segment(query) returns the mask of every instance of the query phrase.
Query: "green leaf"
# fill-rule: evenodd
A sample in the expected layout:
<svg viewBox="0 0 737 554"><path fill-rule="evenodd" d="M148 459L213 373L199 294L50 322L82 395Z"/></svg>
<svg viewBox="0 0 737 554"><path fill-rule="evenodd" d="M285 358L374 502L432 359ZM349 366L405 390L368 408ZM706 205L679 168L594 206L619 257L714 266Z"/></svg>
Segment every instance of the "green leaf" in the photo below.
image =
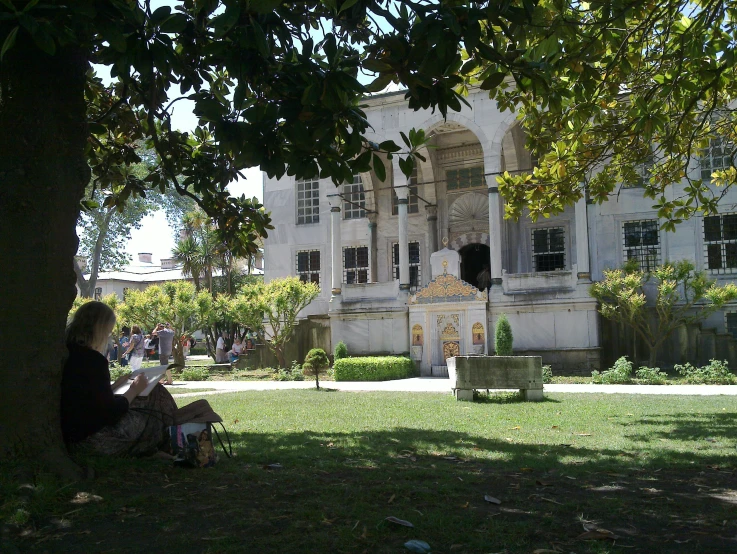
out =
<svg viewBox="0 0 737 554"><path fill-rule="evenodd" d="M373 157L373 168L376 175L378 179L383 183L386 179L386 170L383 163L381 159L378 155L374 154Z"/></svg>
<svg viewBox="0 0 737 554"><path fill-rule="evenodd" d="M186 15L181 13L177 13L172 15L163 22L160 27L160 30L165 33L180 33L184 31L186 27L188 21Z"/></svg>
<svg viewBox="0 0 737 554"><path fill-rule="evenodd" d="M168 6L161 6L154 11L151 16L150 20L152 25L157 25L164 21L164 20L170 16L171 12L171 8Z"/></svg>
<svg viewBox="0 0 737 554"><path fill-rule="evenodd" d="M13 4L10 0L0 0L0 2L13 12L13 13L18 14L17 10Z"/></svg>
<svg viewBox="0 0 737 554"><path fill-rule="evenodd" d="M256 41L256 45L259 52L263 57L268 57L269 53L268 45L266 37L263 30L259 24L255 19L251 17L251 22L255 37Z"/></svg>
<svg viewBox="0 0 737 554"><path fill-rule="evenodd" d="M5 54L14 44L19 28L20 27L16 26L9 32L3 44L2 49L0 49L0 60L2 60Z"/></svg>
<svg viewBox="0 0 737 554"><path fill-rule="evenodd" d="M380 92L388 86L392 81L392 75L382 75L376 79L366 87L367 92L372 93Z"/></svg>
<svg viewBox="0 0 737 554"><path fill-rule="evenodd" d="M346 0L341 7L338 13L341 13L356 4L358 0Z"/></svg>
<svg viewBox="0 0 737 554"><path fill-rule="evenodd" d="M500 73L495 73L490 76L483 81L480 87L483 90L491 90L499 86L503 81L506 75L504 72L498 72Z"/></svg>

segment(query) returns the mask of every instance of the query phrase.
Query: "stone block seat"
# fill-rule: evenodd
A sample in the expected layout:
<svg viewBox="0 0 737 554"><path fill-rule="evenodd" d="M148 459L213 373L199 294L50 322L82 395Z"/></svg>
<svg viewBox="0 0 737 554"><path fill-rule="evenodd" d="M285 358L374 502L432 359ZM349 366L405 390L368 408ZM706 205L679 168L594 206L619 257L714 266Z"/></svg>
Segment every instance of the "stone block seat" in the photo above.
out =
<svg viewBox="0 0 737 554"><path fill-rule="evenodd" d="M538 401L543 399L542 357L537 356L457 356L446 359L448 374L457 400L473 400L473 391L480 389L519 389L526 401Z"/></svg>

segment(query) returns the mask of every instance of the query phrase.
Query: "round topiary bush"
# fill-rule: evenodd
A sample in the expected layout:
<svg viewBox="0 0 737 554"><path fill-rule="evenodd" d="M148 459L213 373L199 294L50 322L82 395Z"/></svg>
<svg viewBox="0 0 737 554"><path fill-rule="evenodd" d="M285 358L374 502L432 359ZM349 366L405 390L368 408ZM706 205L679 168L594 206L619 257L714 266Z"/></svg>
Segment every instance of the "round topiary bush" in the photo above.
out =
<svg viewBox="0 0 737 554"><path fill-rule="evenodd" d="M328 356L323 349L315 348L310 350L305 358L303 366L303 375L315 375L316 387L319 390L319 374L326 372L330 365Z"/></svg>
<svg viewBox="0 0 737 554"><path fill-rule="evenodd" d="M497 356L511 356L513 353L513 336L511 326L507 318L506 314L502 313L497 320L495 330L495 351Z"/></svg>

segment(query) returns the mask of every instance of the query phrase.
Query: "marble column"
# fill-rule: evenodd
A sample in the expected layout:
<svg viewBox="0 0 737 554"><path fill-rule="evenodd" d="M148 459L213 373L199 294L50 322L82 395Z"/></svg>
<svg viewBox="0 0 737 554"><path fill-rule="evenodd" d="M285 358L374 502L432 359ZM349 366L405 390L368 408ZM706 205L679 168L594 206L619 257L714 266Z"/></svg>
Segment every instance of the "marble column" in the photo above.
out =
<svg viewBox="0 0 737 554"><path fill-rule="evenodd" d="M577 277L580 281L589 282L591 277L590 272L588 226L587 203L585 195L575 203L575 221L576 243L577 265L578 270Z"/></svg>
<svg viewBox="0 0 737 554"><path fill-rule="evenodd" d="M438 250L437 212L437 205L425 205L426 217L428 224L428 244L430 255Z"/></svg>
<svg viewBox="0 0 737 554"><path fill-rule="evenodd" d="M398 215L398 229L399 271L400 290L409 290L410 286L409 263L408 234L408 187L394 188L397 195Z"/></svg>
<svg viewBox="0 0 737 554"><path fill-rule="evenodd" d="M370 213L366 215L368 219L369 241L369 282L378 282L377 257L377 225L378 213Z"/></svg>
<svg viewBox="0 0 737 554"><path fill-rule="evenodd" d="M489 213L490 260L490 264L491 282L492 286L502 284L502 250L501 219L500 198L497 186L489 186L488 191Z"/></svg>
<svg viewBox="0 0 737 554"><path fill-rule="evenodd" d="M341 210L340 206L341 198L337 197L335 201L331 203L331 240L332 245L331 252L332 284L332 288L331 292L333 298L340 297L342 290L342 260L341 237Z"/></svg>

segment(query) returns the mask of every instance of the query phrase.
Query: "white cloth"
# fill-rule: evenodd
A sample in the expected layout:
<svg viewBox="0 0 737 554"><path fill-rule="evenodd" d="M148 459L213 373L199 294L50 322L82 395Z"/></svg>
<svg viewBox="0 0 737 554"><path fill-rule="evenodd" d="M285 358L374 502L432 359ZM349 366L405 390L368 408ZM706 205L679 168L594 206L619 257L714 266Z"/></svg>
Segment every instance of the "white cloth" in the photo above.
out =
<svg viewBox="0 0 737 554"><path fill-rule="evenodd" d="M131 356L129 363L129 366L131 370L136 370L140 369L142 364L143 356Z"/></svg>
<svg viewBox="0 0 737 554"><path fill-rule="evenodd" d="M218 338L216 345L216 349L224 350L225 346L225 342L222 336Z"/></svg>

